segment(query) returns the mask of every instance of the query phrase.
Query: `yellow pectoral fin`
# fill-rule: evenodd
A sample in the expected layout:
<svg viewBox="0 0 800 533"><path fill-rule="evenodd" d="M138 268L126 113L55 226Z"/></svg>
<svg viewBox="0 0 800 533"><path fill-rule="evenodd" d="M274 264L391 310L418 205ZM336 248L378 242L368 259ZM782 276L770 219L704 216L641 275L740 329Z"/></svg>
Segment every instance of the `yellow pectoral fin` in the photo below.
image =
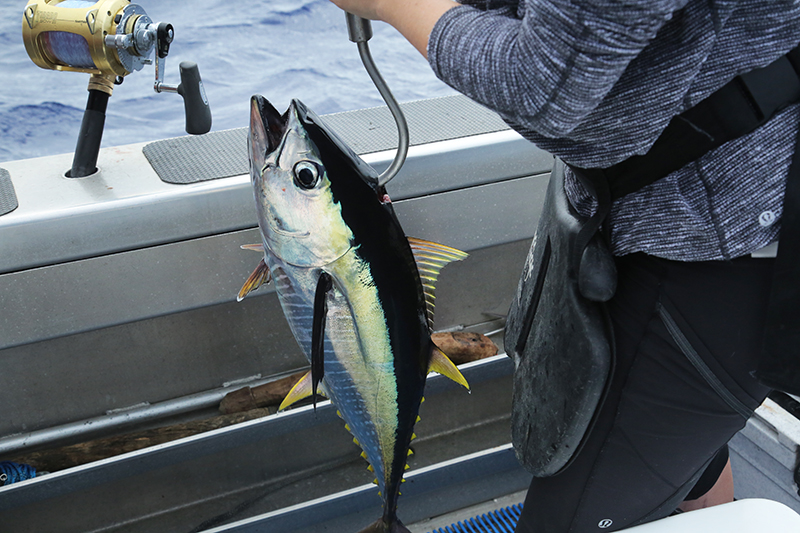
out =
<svg viewBox="0 0 800 533"><path fill-rule="evenodd" d="M311 372L309 371L292 387L282 402L279 407L279 411L283 410L296 402L309 397L312 395L312 383ZM318 389L317 394L323 394Z"/></svg>
<svg viewBox="0 0 800 533"><path fill-rule="evenodd" d="M433 345L431 360L429 367L429 371L433 371L443 375L463 386L469 391L469 385L454 363L437 347Z"/></svg>
<svg viewBox="0 0 800 533"><path fill-rule="evenodd" d="M241 301L248 294L271 280L271 273L263 258L241 288L237 296L237 301Z"/></svg>

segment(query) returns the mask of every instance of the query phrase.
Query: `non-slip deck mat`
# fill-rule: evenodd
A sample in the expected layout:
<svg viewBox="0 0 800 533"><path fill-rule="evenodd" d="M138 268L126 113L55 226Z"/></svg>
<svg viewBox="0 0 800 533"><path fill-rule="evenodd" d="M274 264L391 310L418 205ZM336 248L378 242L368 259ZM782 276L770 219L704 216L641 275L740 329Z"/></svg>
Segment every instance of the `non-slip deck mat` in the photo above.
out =
<svg viewBox="0 0 800 533"><path fill-rule="evenodd" d="M7 170L0 168L0 216L4 215L13 211L18 207L18 202L10 175Z"/></svg>
<svg viewBox="0 0 800 533"><path fill-rule="evenodd" d="M247 127L195 136L188 136L158 141L145 145L143 152L162 181L178 184L187 184L249 173L247 150ZM506 130L510 128L496 114L464 96L457 95L401 104L409 126L410 142L411 146ZM325 115L321 118L359 155L397 149L397 130L393 117L386 106Z"/></svg>
<svg viewBox="0 0 800 533"><path fill-rule="evenodd" d="M513 533L520 516L522 509L522 504L515 505L503 508L442 528L436 529L430 533Z"/></svg>
<svg viewBox="0 0 800 533"><path fill-rule="evenodd" d="M210 133L198 136L190 136L167 139L150 143L143 148L144 154L162 181L175 184L188 184L249 173L249 165L247 153L247 128L241 128Z"/></svg>

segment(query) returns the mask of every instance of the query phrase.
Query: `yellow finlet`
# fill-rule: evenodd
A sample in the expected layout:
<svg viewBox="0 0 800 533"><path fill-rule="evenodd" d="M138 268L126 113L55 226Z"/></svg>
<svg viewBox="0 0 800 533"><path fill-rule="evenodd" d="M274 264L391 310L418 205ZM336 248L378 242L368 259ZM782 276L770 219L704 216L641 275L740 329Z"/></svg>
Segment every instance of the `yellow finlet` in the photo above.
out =
<svg viewBox="0 0 800 533"><path fill-rule="evenodd" d="M311 373L309 370L292 388L279 406L279 411L283 410L293 404L312 395L312 384Z"/></svg>
<svg viewBox="0 0 800 533"><path fill-rule="evenodd" d="M257 289L262 285L271 281L271 273L263 258L262 258L255 269L247 279L237 295L237 301L242 301L246 295Z"/></svg>
<svg viewBox="0 0 800 533"><path fill-rule="evenodd" d="M455 365L439 348L434 345L429 367L429 371L434 371L447 377L469 390L469 386L466 380Z"/></svg>
<svg viewBox="0 0 800 533"><path fill-rule="evenodd" d="M374 469L372 465L370 465L372 464L368 465L367 470L374 473Z"/></svg>

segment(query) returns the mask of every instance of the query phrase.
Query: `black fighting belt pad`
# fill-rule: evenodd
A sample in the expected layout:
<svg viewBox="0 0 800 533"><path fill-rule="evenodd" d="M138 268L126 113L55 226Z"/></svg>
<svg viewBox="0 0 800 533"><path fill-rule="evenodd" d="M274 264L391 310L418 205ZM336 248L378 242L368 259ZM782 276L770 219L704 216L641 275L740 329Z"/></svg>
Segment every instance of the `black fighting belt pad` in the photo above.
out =
<svg viewBox="0 0 800 533"><path fill-rule="evenodd" d="M564 192L564 164L557 160L548 187L542 215L509 313L505 334L505 348L515 362L512 420L512 438L517 458L535 477L551 476L566 466L579 448L603 397L613 361L613 344L609 319L603 302L612 296L616 287L616 272L613 260L599 233L593 236L584 250L576 249L575 243L585 222L570 205ZM601 291L588 291L593 300L585 298L587 279L591 279L596 289L600 283ZM583 294L579 288L579 278L584 288Z"/></svg>

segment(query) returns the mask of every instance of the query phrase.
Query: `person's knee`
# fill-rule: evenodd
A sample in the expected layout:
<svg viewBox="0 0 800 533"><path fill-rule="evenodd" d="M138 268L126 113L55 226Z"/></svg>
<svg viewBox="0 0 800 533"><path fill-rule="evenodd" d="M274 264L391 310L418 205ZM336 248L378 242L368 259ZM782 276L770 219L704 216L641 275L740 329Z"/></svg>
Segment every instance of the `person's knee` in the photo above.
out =
<svg viewBox="0 0 800 533"><path fill-rule="evenodd" d="M686 500L679 505L680 510L685 512L727 503L733 501L734 497L734 488L732 472L730 460L729 459L716 481L710 489L695 499Z"/></svg>

